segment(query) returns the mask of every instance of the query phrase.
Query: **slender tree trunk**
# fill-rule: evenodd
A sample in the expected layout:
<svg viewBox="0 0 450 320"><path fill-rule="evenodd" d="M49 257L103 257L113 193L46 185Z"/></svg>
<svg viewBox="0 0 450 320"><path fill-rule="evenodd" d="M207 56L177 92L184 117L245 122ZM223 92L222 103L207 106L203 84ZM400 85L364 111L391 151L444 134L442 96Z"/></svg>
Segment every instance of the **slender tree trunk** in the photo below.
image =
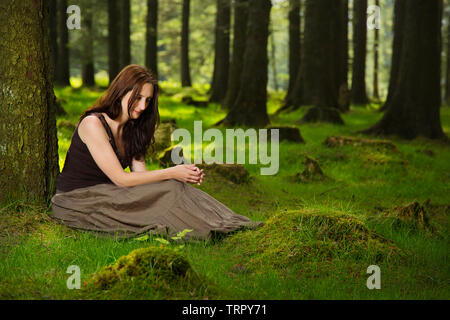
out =
<svg viewBox="0 0 450 320"><path fill-rule="evenodd" d="M57 59L58 65L56 72L57 77L56 77L55 81L58 85L65 86L70 86L69 56L70 52L68 46L69 37L68 30L66 23L67 15L66 11L68 6L67 5L67 0L58 0L58 32L59 36L58 57Z"/></svg>
<svg viewBox="0 0 450 320"><path fill-rule="evenodd" d="M230 24L231 0L217 0L216 28L215 37L215 58L213 75L213 79L211 87L211 91L210 102L217 102L221 103L225 97L227 89L229 70L229 63L230 31Z"/></svg>
<svg viewBox="0 0 450 320"><path fill-rule="evenodd" d="M234 5L234 34L232 60L228 79L227 92L223 104L224 108L230 109L234 103L238 94L240 86L240 78L243 66L244 54L245 49L248 15L248 10L249 0L235 0Z"/></svg>
<svg viewBox="0 0 450 320"><path fill-rule="evenodd" d="M385 111L388 107L392 99L393 95L395 91L396 83L398 77L398 73L400 61L400 57L402 49L403 35L404 31L405 11L405 5L407 0L395 0L394 13L394 34L393 39L391 61L390 76L388 88L388 94L386 100L384 104L380 109L380 111Z"/></svg>
<svg viewBox="0 0 450 320"><path fill-rule="evenodd" d="M301 17L300 12L301 0L289 0L289 12L288 16L289 22L289 82L286 97L289 97L292 93L293 88L295 84L295 80L299 71L301 60L301 40L300 35Z"/></svg>
<svg viewBox="0 0 450 320"><path fill-rule="evenodd" d="M89 1L84 3L85 6L82 18L84 21L83 43L84 47L83 55L82 70L82 76L83 86L91 87L95 86L94 56L93 48L93 44L94 40L93 33L92 8Z"/></svg>
<svg viewBox="0 0 450 320"><path fill-rule="evenodd" d="M275 91L278 91L279 89L277 78L276 59L276 49L274 37L273 32L274 32L272 28L269 32L269 36L271 52L271 63L272 75L274 86Z"/></svg>
<svg viewBox="0 0 450 320"><path fill-rule="evenodd" d="M147 15L147 27L146 50L146 65L156 76L158 75L157 64L158 66L157 59L157 33L158 11L158 0L148 0L147 3L148 12Z"/></svg>
<svg viewBox="0 0 450 320"><path fill-rule="evenodd" d="M120 70L131 63L130 40L130 9L131 11L130 4L130 0L121 0L121 30L120 37L121 35L120 46L121 50L120 51Z"/></svg>
<svg viewBox="0 0 450 320"><path fill-rule="evenodd" d="M108 0L108 68L109 78L110 84L120 71L120 50L119 46L120 28L120 14L118 8L119 3L115 0Z"/></svg>
<svg viewBox="0 0 450 320"><path fill-rule="evenodd" d="M0 203L5 204L11 201L21 201L48 206L55 191L55 183L59 174L55 111L52 101L53 95L53 86L51 80L50 54L48 34L48 2L44 0L24 1L2 0L0 4L0 36L3 44L0 53L0 84L1 88L0 103L2 110L0 114L0 191Z"/></svg>
<svg viewBox="0 0 450 320"><path fill-rule="evenodd" d="M189 61L189 29L190 7L190 0L183 0L182 17L181 45L181 79L182 87L191 86L191 81Z"/></svg>
<svg viewBox="0 0 450 320"><path fill-rule="evenodd" d="M375 100L379 100L378 79L378 65L379 45L379 32L378 28L373 29L375 33L374 40L374 68L373 89L373 96ZM379 0L375 0L375 5L379 7Z"/></svg>
<svg viewBox="0 0 450 320"><path fill-rule="evenodd" d="M350 106L350 97L348 86L348 0L338 0L335 5L337 10L335 22L336 38L335 36L336 46L336 55L335 53L336 61L336 85L338 101L338 105L341 111L348 111Z"/></svg>
<svg viewBox="0 0 450 320"><path fill-rule="evenodd" d="M354 0L353 4L354 8L353 21L353 46L354 50L353 61L352 84L351 94L352 98L352 103L359 105L364 105L368 103L368 100L366 90L365 76L366 60L366 42L367 28L366 24L367 10L367 0Z"/></svg>
<svg viewBox="0 0 450 320"><path fill-rule="evenodd" d="M57 15L57 0L49 0L49 30L50 42L51 64L51 71L53 82L56 78L57 63L58 53L57 30L58 26Z"/></svg>
<svg viewBox="0 0 450 320"><path fill-rule="evenodd" d="M440 119L440 103L441 99L440 72L441 32L442 2L426 0L406 0L405 5L405 17L401 56L395 90L388 108L380 121L373 126L362 132L377 135L395 135L408 139L412 139L418 136L422 136L432 139L447 139L442 130Z"/></svg>
<svg viewBox="0 0 450 320"><path fill-rule="evenodd" d="M445 99L445 104L450 107L450 10L448 10L449 14L447 16L447 50L446 59L446 80Z"/></svg>
<svg viewBox="0 0 450 320"><path fill-rule="evenodd" d="M239 94L233 106L225 119L219 122L230 126L239 125L263 127L270 123L267 111L267 88L268 60L267 55L268 33L271 5L271 0L250 0L249 5L248 30L244 56L244 62L241 77Z"/></svg>

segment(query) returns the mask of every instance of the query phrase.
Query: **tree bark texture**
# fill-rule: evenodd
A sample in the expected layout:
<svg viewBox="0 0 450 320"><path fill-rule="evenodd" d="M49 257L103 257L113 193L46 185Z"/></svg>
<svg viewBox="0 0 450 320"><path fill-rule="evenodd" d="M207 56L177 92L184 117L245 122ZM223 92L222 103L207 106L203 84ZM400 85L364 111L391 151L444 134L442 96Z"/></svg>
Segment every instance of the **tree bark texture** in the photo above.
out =
<svg viewBox="0 0 450 320"><path fill-rule="evenodd" d="M210 102L216 102L221 103L225 97L227 89L229 70L229 60L230 56L229 52L230 42L230 24L231 0L217 0L216 28L215 35L215 55L213 77L211 88Z"/></svg>
<svg viewBox="0 0 450 320"><path fill-rule="evenodd" d="M247 27L248 20L249 0L235 0L234 5L234 26L232 59L231 62L228 80L227 91L223 104L226 109L230 109L234 103L238 94L240 85L240 77L242 72L246 39Z"/></svg>
<svg viewBox="0 0 450 320"><path fill-rule="evenodd" d="M48 23L49 9L47 0L23 1L4 0L0 2L0 36L1 40L0 45L0 106L2 111L0 115L0 191L0 203L4 204L13 201L21 201L48 206L51 198L54 194L57 177L59 173L58 158L58 145L57 141L52 79L50 72L50 54L48 34Z"/></svg>

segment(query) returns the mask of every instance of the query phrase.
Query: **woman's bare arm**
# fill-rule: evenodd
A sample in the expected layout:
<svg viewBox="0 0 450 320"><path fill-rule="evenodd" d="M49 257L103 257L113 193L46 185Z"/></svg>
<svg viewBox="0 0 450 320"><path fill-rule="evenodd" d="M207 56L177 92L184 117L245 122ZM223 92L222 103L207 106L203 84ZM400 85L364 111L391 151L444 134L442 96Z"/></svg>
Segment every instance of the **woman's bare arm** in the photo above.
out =
<svg viewBox="0 0 450 320"><path fill-rule="evenodd" d="M78 130L81 139L86 145L94 160L98 166L108 177L115 185L123 187L129 187L159 181L170 179L175 179L186 182L193 183L200 183L203 179L204 174L194 165L180 165L173 167L159 170L130 172L125 172L122 167L109 141L109 138L100 120L94 116L86 116L79 125Z"/></svg>
<svg viewBox="0 0 450 320"><path fill-rule="evenodd" d="M130 170L133 172L143 172L147 171L145 163L145 160L141 159L138 160L138 159L133 158L130 166Z"/></svg>

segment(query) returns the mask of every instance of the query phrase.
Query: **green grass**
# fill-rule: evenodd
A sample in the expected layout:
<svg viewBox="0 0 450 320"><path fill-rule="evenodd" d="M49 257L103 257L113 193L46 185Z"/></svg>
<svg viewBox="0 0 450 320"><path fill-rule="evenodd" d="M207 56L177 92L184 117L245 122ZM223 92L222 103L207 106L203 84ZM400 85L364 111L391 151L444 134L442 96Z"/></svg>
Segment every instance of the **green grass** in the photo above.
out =
<svg viewBox="0 0 450 320"><path fill-rule="evenodd" d="M73 230L58 224L49 216L50 210L17 202L0 209L0 299L70 299L111 298L130 299L366 299L448 299L450 274L448 259L450 199L450 148L442 143L421 138L411 141L389 138L399 152L370 147L347 146L331 148L322 143L330 135L362 136L354 133L375 123L382 115L375 110L377 106L353 107L350 112L342 115L345 125L317 124L297 124L305 109L271 118L273 126L296 125L307 143L280 142L280 171L274 176L259 175L260 165L245 165L252 177L251 183L235 185L214 174L208 175L200 188L228 206L235 212L267 224L256 231L240 231L215 242L188 243L180 250L177 244L164 244L152 237L146 241L97 238L92 234ZM94 295L85 290L69 290L66 285L68 265L78 265L81 270L81 283L88 283L92 275L136 249L150 247L177 248L198 278L179 278L176 283L160 277L152 280L126 280L119 289L98 291ZM162 119L175 118L179 127L188 129L193 135L193 120L203 120L203 131L227 114L216 103L203 110L180 103L182 94L193 94L197 100L206 99L207 86L183 90L170 83L163 83L164 93L160 99L160 114ZM102 94L101 90L65 87L55 89L68 115L58 119L59 162L62 169L73 131L81 113ZM432 204L426 208L435 232L408 227L396 228L383 219L396 208L416 200L422 204L427 198ZM317 160L328 179L309 183L295 182L290 178L305 169L303 162L305 154ZM367 266L377 264L381 269L381 290L367 290ZM283 93L271 93L268 108L270 115L281 105ZM441 122L446 134L450 136L450 108L441 108ZM149 170L160 169L156 163L146 162Z"/></svg>

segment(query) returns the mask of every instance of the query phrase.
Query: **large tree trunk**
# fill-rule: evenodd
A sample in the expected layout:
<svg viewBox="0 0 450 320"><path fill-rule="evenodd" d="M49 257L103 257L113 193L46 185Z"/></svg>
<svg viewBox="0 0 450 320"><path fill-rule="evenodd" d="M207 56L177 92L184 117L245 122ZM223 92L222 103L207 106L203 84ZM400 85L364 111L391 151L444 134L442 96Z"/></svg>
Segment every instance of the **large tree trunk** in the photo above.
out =
<svg viewBox="0 0 450 320"><path fill-rule="evenodd" d="M49 28L51 63L51 72L53 81L55 81L56 77L58 51L57 32L58 25L57 16L57 0L49 0Z"/></svg>
<svg viewBox="0 0 450 320"><path fill-rule="evenodd" d="M158 10L158 0L147 0L147 26L146 49L146 65L156 76L158 75L157 64L157 32Z"/></svg>
<svg viewBox="0 0 450 320"><path fill-rule="evenodd" d="M353 46L354 50L353 57L352 82L351 96L352 103L362 105L368 104L368 100L366 90L365 74L366 64L366 43L367 27L366 23L367 11L367 0L354 0L353 4L354 8L353 21Z"/></svg>
<svg viewBox="0 0 450 320"><path fill-rule="evenodd" d="M119 47L120 27L120 14L117 0L108 0L108 64L109 82L111 83L120 71L120 51Z"/></svg>
<svg viewBox="0 0 450 320"><path fill-rule="evenodd" d="M182 21L181 44L181 79L182 87L191 86L191 81L189 61L189 29L190 7L190 0L183 0L182 15Z"/></svg>
<svg viewBox="0 0 450 320"><path fill-rule="evenodd" d="M213 76L213 80L211 86L211 91L210 102L221 102L225 97L227 89L229 70L230 23L231 0L217 0L216 28L215 35L215 56Z"/></svg>
<svg viewBox="0 0 450 320"><path fill-rule="evenodd" d="M67 15L66 11L68 6L67 5L67 0L58 0L57 9L58 7L58 31L59 37L57 66L55 83L62 86L70 86L69 56L69 51L68 44L69 38L67 24L66 26Z"/></svg>
<svg viewBox="0 0 450 320"><path fill-rule="evenodd" d="M131 63L130 40L130 0L121 0L121 30L120 37L121 35L120 48L120 70Z"/></svg>
<svg viewBox="0 0 450 320"><path fill-rule="evenodd" d="M338 36L335 19L339 19L338 8L340 3L333 0L306 0L305 24L302 63L299 75L294 90L296 98L293 103L297 108L306 98L314 107L308 110L301 121L310 122L322 121L336 123L343 123L338 110L337 92L336 85L336 63L337 41L335 40ZM302 81L298 81L300 76ZM302 85L299 91L299 85Z"/></svg>
<svg viewBox="0 0 450 320"><path fill-rule="evenodd" d="M271 5L271 0L250 0L249 5L248 30L244 56L244 61L240 84L240 89L236 101L227 116L220 123L233 126L238 125L263 127L270 123L267 111L267 87L268 59L267 55L268 33Z"/></svg>
<svg viewBox="0 0 450 320"><path fill-rule="evenodd" d="M5 204L11 201L21 201L48 206L55 191L55 184L59 171L55 111L52 101L53 93L50 70L50 55L48 33L48 2L44 0L24 1L2 0L0 4L0 37L2 41L2 48L0 52L0 82L1 86L0 103L1 108L0 119L0 191L0 203Z"/></svg>
<svg viewBox="0 0 450 320"><path fill-rule="evenodd" d="M394 13L394 34L393 39L391 61L390 76L388 88L388 94L386 100L384 104L380 109L380 111L385 111L389 105L395 90L395 85L397 80L399 67L400 58L402 46L404 27L405 5L407 0L395 0Z"/></svg>
<svg viewBox="0 0 450 320"><path fill-rule="evenodd" d="M95 86L94 56L93 47L94 38L93 35L93 16L92 7L90 1L82 3L85 5L82 17L84 21L83 40L83 45L84 47L82 60L82 78L83 86L91 87Z"/></svg>
<svg viewBox="0 0 450 320"><path fill-rule="evenodd" d="M419 0L407 0L405 4L405 16L401 55L395 90L388 108L380 121L373 126L362 132L377 135L395 135L408 139L412 139L418 136L422 136L432 139L445 138L440 121L440 63L441 41L441 1Z"/></svg>
<svg viewBox="0 0 450 320"><path fill-rule="evenodd" d="M228 80L227 91L223 104L224 108L230 109L234 103L238 94L240 86L240 79L243 66L244 55L248 20L249 0L234 0L234 33L232 58Z"/></svg>

